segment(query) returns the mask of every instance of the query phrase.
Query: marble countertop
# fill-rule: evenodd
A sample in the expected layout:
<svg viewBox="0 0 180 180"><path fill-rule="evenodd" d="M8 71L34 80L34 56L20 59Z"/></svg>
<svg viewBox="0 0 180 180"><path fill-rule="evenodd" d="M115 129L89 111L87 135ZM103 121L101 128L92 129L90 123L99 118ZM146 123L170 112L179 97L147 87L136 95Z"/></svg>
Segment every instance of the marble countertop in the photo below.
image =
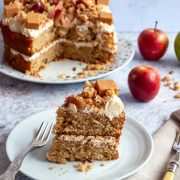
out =
<svg viewBox="0 0 180 180"><path fill-rule="evenodd" d="M55 107L61 104L66 96L80 91L82 84L70 85L44 85L34 84L12 79L1 74L0 75L0 106L1 104L0 113L0 174L7 168L8 162L5 151L5 141L8 134L12 128L26 117L34 113L51 108ZM143 61L137 50L134 60L124 69L108 77L115 80L121 89L121 96L126 106L126 110L127 114L138 121L152 134L168 119L171 112L179 108L180 108L180 100L172 98L175 93L167 88L162 86L159 94L156 99L148 103L139 103L132 97L128 90L127 79L130 69L139 64L149 64L159 68L162 76L170 71L174 71L173 78L180 81L180 64L177 63L172 46L175 34L169 32L169 36L171 40L171 45L165 57L158 63ZM111 0L111 7L115 17L116 29L119 31L125 31L131 33L122 33L121 37L131 40L135 45L138 34L133 32L137 32L147 27L152 25L156 19L160 22L160 26L167 31L172 32L178 31L178 21L180 18L177 12L176 18L168 15L179 11L178 9L180 2L177 0L172 1L168 0L164 4L164 1L160 0L155 1L151 0L144 1L138 0L129 0L125 1L119 0ZM30 180L27 178L21 174L19 174L16 180ZM0 8L2 5L2 1L0 1Z"/></svg>

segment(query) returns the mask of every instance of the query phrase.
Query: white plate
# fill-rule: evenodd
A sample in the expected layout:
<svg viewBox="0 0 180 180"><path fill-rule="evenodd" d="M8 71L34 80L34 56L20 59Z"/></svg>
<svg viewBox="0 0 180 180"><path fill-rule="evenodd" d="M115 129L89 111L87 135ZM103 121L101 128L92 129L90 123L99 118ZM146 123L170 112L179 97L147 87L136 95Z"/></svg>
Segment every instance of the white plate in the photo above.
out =
<svg viewBox="0 0 180 180"><path fill-rule="evenodd" d="M133 59L135 53L135 49L132 43L126 40L118 38L118 53L115 61L112 66L108 70L104 71L99 71L96 75L90 76L85 77L87 78L81 78L75 79L76 75L80 72L81 72L84 67L86 67L86 64L75 61L69 60L67 59L63 61L58 61L50 63L45 69L40 72L40 74L41 78L30 76L20 72L12 68L6 64L3 58L3 52L4 50L3 45L3 41L0 42L0 72L4 74L13 78L30 82L38 83L51 84L59 84L78 83L83 82L89 80L93 80L97 79L102 78L109 75L114 72L123 68ZM60 78L62 74L67 77L64 79ZM75 67L76 71L73 70Z"/></svg>
<svg viewBox="0 0 180 180"><path fill-rule="evenodd" d="M118 160L102 162L94 162L91 170L86 173L78 172L75 170L73 166L75 162L70 162L66 164L62 165L51 163L46 160L46 154L48 150L49 145L40 149L35 150L27 155L23 163L21 168L21 172L32 178L40 180L69 180L73 179L84 180L119 180L127 177L135 173L147 163L150 158L152 153L153 145L152 138L142 126L135 121L130 118L128 118L126 122L125 128L124 128L120 146L120 157ZM16 157L18 153L22 151L32 139L33 133L40 125L42 121L46 120L49 121L53 121L55 118L55 110L49 110L34 115L21 122L10 134L7 141L6 147L8 156L11 161ZM100 166L103 162L104 166Z"/></svg>

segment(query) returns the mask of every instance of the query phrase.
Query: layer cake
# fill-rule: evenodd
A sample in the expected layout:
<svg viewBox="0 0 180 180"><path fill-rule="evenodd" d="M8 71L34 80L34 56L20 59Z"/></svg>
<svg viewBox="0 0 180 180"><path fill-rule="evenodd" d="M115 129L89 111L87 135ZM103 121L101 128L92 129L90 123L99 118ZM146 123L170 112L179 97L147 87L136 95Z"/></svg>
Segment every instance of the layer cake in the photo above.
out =
<svg viewBox="0 0 180 180"><path fill-rule="evenodd" d="M116 36L114 27L112 14L108 6L109 2L108 0L30 0L4 0L4 11L1 24L1 28L5 44L5 60L14 68L26 73L35 74L42 68L51 61L60 60L64 58L68 58L73 60L77 60L91 64L101 64L113 61L117 51Z"/></svg>
<svg viewBox="0 0 180 180"><path fill-rule="evenodd" d="M67 161L80 160L80 161L93 160L110 160L117 159L119 156L118 148L120 137L125 120L124 106L121 100L118 96L118 89L114 81L110 80L99 80L93 83L87 82L85 84L83 90L80 94L67 97L64 104L58 108L57 112L57 116L56 123L54 129L54 138L50 149L47 156L48 160L58 163L63 163Z"/></svg>

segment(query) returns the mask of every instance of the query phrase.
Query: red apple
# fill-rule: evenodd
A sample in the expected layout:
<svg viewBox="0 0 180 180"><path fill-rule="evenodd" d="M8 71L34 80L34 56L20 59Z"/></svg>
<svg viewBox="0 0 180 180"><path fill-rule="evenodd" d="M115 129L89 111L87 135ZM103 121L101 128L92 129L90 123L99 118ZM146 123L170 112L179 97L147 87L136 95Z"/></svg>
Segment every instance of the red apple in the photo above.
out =
<svg viewBox="0 0 180 180"><path fill-rule="evenodd" d="M165 53L168 47L169 42L168 37L166 33L158 29L157 28L157 23L156 21L155 28L152 28L146 29L140 33L138 40L138 43L139 49L141 53L144 58L144 59L152 61L158 61Z"/></svg>
<svg viewBox="0 0 180 180"><path fill-rule="evenodd" d="M140 101L147 102L151 100L158 94L160 87L160 75L159 71L155 68L151 66L144 65L140 65L131 70L131 71L129 74L128 80L129 88L132 94L136 99Z"/></svg>

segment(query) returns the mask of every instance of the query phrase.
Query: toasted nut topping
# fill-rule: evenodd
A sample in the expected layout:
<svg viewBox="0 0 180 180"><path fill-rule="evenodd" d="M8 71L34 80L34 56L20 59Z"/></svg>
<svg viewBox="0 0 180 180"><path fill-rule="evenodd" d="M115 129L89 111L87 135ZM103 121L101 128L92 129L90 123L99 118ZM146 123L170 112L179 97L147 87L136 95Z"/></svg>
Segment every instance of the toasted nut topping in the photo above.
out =
<svg viewBox="0 0 180 180"><path fill-rule="evenodd" d="M97 5L98 4L102 4L107 5L109 4L109 0L96 0Z"/></svg>
<svg viewBox="0 0 180 180"><path fill-rule="evenodd" d="M4 4L6 5L10 3L12 0L4 0Z"/></svg>
<svg viewBox="0 0 180 180"><path fill-rule="evenodd" d="M83 172L87 172L92 168L92 164L88 162L81 162L75 165L74 166L77 170L78 171Z"/></svg>
<svg viewBox="0 0 180 180"><path fill-rule="evenodd" d="M5 17L11 17L16 16L22 7L22 4L20 2L14 1L16 2L12 2L8 5L5 5L4 9L4 13Z"/></svg>
<svg viewBox="0 0 180 180"><path fill-rule="evenodd" d="M103 22L110 24L112 24L113 20L112 13L110 12L101 12L99 16L99 19Z"/></svg>
<svg viewBox="0 0 180 180"><path fill-rule="evenodd" d="M44 22L45 18L46 17L42 14L33 12L30 12L27 14L26 25L27 28L38 29L40 25Z"/></svg>
<svg viewBox="0 0 180 180"><path fill-rule="evenodd" d="M89 87L93 87L92 83L90 81L86 81L84 85L84 88Z"/></svg>
<svg viewBox="0 0 180 180"><path fill-rule="evenodd" d="M107 91L109 90L113 90L115 93L118 89L118 88L116 84L113 80L97 80L95 86L97 89L99 94L103 94Z"/></svg>
<svg viewBox="0 0 180 180"><path fill-rule="evenodd" d="M96 94L96 92L94 88L92 87L85 87L83 90L82 94L84 98L91 98L95 96Z"/></svg>

